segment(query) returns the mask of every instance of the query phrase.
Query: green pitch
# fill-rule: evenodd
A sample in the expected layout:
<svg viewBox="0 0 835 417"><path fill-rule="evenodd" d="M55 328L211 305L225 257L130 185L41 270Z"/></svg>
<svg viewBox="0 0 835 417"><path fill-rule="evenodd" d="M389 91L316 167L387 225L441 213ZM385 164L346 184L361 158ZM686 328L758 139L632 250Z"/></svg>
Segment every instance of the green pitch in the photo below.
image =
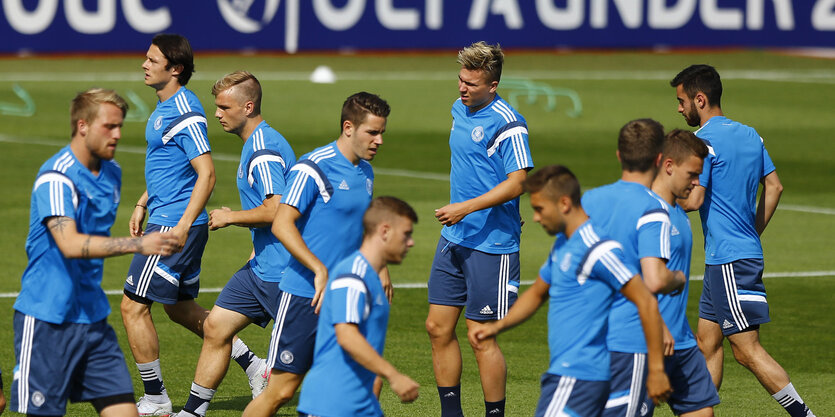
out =
<svg viewBox="0 0 835 417"><path fill-rule="evenodd" d="M766 272L785 276L766 279L773 323L764 326L761 335L765 347L786 368L801 395L819 416L835 415L832 387L835 383L835 334L835 261L831 255L831 234L835 229L835 191L832 187L835 158L831 97L835 97L835 64L829 60L786 56L762 52L663 54L628 53L563 55L508 53L504 78L529 79L553 89L569 88L582 99L582 116L569 118L572 102L560 95L552 112L544 95L530 103L521 95L517 109L527 118L533 162L539 166L560 162L572 168L586 189L611 182L620 175L614 154L617 131L623 123L634 118L653 117L669 128L686 127L676 110L675 94L667 81L691 62L715 64L724 80L723 108L728 116L755 127L763 137L785 188L780 207L764 236ZM375 195L396 195L412 203L421 218L415 232L416 245L402 266L391 269L395 284L425 283L440 228L431 213L447 202L449 106L456 97L456 63L452 53L434 55L196 56L197 72L188 86L200 96L209 117L209 132L218 181L207 208L240 207L234 180L241 143L237 137L224 133L211 116L214 110L210 88L215 79L236 69L248 69L261 79L264 90L263 112L266 120L288 138L299 156L339 135L339 109L344 98L360 89L378 93L393 106L382 149L373 164L377 173ZM141 83L142 53L133 57L99 58L2 59L0 67L0 183L4 192L0 233L0 293L18 292L20 276L26 264L24 246L28 225L30 190L38 167L69 140L69 102L75 93L92 86L111 87L126 96L137 95L130 114L138 117L156 104L155 94ZM422 385L421 396L413 405L401 405L386 387L381 400L388 416L438 415L439 409L433 378L429 342L422 325L426 312L426 289L397 289L384 356ZM501 337L508 364L508 416L531 415L539 394L539 377L548 364L544 308L533 320ZM163 376L176 409L185 403L201 345L200 340L169 321L160 307L153 308L161 340ZM748 372L734 362L728 349L718 416L780 416L785 414ZM144 120L126 122L116 159L123 167L122 206L112 234L125 236L131 208L143 190ZM219 288L243 264L251 250L248 232L238 227L212 232L203 263L202 288ZM534 222L523 196L522 279L533 280L553 241ZM249 389L242 372L234 362L210 408L210 416L239 415L249 400ZM464 359L463 402L466 415L484 414L477 371L462 326L459 333ZM0 297L0 362L8 398L14 364L11 297ZM120 290L130 258L124 257L107 260L103 287ZM142 390L118 313L119 296L112 296L111 322L125 350L138 394ZM265 356L270 332L251 326L240 335L259 356ZM320 64L329 65L339 78L334 85L311 84L306 77ZM698 216L691 215L695 239L692 274L701 276L703 256ZM13 91L15 83L24 89L36 108L34 117L3 114L25 111L24 100ZM695 281L690 294L691 320L694 324L701 282ZM70 405L68 415L94 415L90 404ZM203 293L198 301L210 308L217 293ZM278 415L295 416L295 400ZM499 93L506 97L512 92L500 87ZM672 415L665 406L657 415Z"/></svg>

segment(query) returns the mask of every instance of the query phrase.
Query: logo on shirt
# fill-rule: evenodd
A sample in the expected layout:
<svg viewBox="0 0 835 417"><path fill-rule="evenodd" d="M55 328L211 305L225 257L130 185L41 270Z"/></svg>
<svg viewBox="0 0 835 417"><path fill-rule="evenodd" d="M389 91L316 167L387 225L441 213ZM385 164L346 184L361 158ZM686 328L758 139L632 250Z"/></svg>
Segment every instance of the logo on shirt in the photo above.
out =
<svg viewBox="0 0 835 417"><path fill-rule="evenodd" d="M136 284L134 284L133 276L131 275L129 275L126 280L126 284L127 283L132 286Z"/></svg>
<svg viewBox="0 0 835 417"><path fill-rule="evenodd" d="M348 190L350 189L346 181L346 180L343 179L338 188L341 190Z"/></svg>
<svg viewBox="0 0 835 417"><path fill-rule="evenodd" d="M158 117L154 122L154 128L155 130L159 130L162 126L163 116L158 116Z"/></svg>
<svg viewBox="0 0 835 417"><path fill-rule="evenodd" d="M279 356L280 361L284 364L289 364L293 362L294 361L294 357L293 353L288 350L285 350L280 353L280 358Z"/></svg>
<svg viewBox="0 0 835 417"><path fill-rule="evenodd" d="M671 236L676 236L680 234L679 230L673 225L671 231Z"/></svg>
<svg viewBox="0 0 835 417"><path fill-rule="evenodd" d="M563 258L560 264L560 268L563 272L567 272L570 267L571 261L571 255L570 253L566 253L566 254Z"/></svg>
<svg viewBox="0 0 835 417"><path fill-rule="evenodd" d="M471 135L471 139L475 142L477 143L484 139L484 131L482 126L477 126L472 130Z"/></svg>
<svg viewBox="0 0 835 417"><path fill-rule="evenodd" d="M369 178L367 178L366 183L366 190L369 195L372 195L373 191L373 181Z"/></svg>
<svg viewBox="0 0 835 417"><path fill-rule="evenodd" d="M725 319L722 326L723 329L727 329L735 326L731 323L726 319Z"/></svg>
<svg viewBox="0 0 835 417"><path fill-rule="evenodd" d="M120 201L120 193L119 189L114 189L113 194L113 202L118 205Z"/></svg>
<svg viewBox="0 0 835 417"><path fill-rule="evenodd" d="M243 178L244 174L243 170L243 166L240 162L239 164L238 171L238 178Z"/></svg>

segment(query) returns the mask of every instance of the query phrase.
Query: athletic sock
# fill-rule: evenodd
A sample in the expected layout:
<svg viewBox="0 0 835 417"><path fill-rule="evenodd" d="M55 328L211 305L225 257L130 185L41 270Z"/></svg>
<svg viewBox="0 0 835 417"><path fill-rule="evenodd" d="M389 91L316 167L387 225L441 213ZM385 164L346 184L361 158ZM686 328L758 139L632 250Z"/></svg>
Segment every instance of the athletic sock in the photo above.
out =
<svg viewBox="0 0 835 417"><path fill-rule="evenodd" d="M250 373L257 373L258 367L252 365L258 363L260 359L254 354L242 340L236 339L233 343L231 358L235 360L247 374L250 378L254 376Z"/></svg>
<svg viewBox="0 0 835 417"><path fill-rule="evenodd" d="M143 382L145 393L145 397L149 400L156 403L164 403L170 401L164 386L161 371L159 359L146 363L138 363L136 364Z"/></svg>
<svg viewBox="0 0 835 417"><path fill-rule="evenodd" d="M505 399L495 402L491 402L485 401L485 417L504 417L505 413Z"/></svg>
<svg viewBox="0 0 835 417"><path fill-rule="evenodd" d="M791 383L789 383L778 392L771 396L793 417L814 417L814 415L805 404Z"/></svg>
<svg viewBox="0 0 835 417"><path fill-rule="evenodd" d="M183 409L185 411L198 416L205 416L210 402L217 390L207 388L199 385L193 382L191 388L189 397Z"/></svg>
<svg viewBox="0 0 835 417"><path fill-rule="evenodd" d="M452 387L437 387L440 399L441 407L441 417L463 417L463 412L461 407L460 392L460 384Z"/></svg>

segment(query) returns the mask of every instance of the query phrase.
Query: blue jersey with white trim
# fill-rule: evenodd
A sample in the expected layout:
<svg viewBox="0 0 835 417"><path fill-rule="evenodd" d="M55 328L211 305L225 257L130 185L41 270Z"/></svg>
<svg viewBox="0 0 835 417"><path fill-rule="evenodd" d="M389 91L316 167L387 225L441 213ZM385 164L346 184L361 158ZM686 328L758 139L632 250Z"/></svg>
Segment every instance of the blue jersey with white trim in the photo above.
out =
<svg viewBox="0 0 835 417"><path fill-rule="evenodd" d="M329 269L360 247L363 231L362 218L372 198L374 173L371 166L366 160L360 160L358 165L353 165L339 150L335 141L305 155L291 168L281 202L294 207L302 214L295 224L309 250ZM301 297L312 298L315 294L313 272L290 255L279 286L281 290Z"/></svg>
<svg viewBox="0 0 835 417"><path fill-rule="evenodd" d="M614 183L596 188L585 193L582 198L582 206L601 231L622 244L626 264L637 271L641 271L640 259L648 256L666 260L670 258L670 222L666 204L659 196L643 185L637 183L620 180ZM613 304L609 318L609 331L607 342L610 351L630 353L646 353L646 344L636 306L619 293Z"/></svg>
<svg viewBox="0 0 835 417"><path fill-rule="evenodd" d="M70 148L68 145L41 166L32 191L30 214L30 227L26 242L28 263L21 280L21 290L14 305L15 310L43 321L57 324L68 323L93 323L105 319L110 311L109 303L101 286L104 259L68 259L63 256L46 225L46 220L51 217L67 217L74 220L79 233L97 236L109 236L120 200L121 169L115 161L102 160L99 174L95 175L76 159Z"/></svg>
<svg viewBox="0 0 835 417"><path fill-rule="evenodd" d="M709 153L704 162L703 171L699 179L701 185L706 187L704 201L699 210L705 238L705 264L718 265L741 259L763 259L763 254L760 239L755 227L756 204L757 192L761 179L776 169L758 133L750 127L721 116L713 116L695 134L707 144Z"/></svg>
<svg viewBox="0 0 835 417"><path fill-rule="evenodd" d="M449 144L451 153L450 186L450 203L462 202L485 194L507 179L509 173L523 169L528 170L534 167L528 144L528 132L525 119L497 94L494 101L480 110L473 112L458 99L452 106L453 125L450 134ZM518 252L521 227L518 197L502 204L471 213L456 224L442 228L442 236L451 242L487 253L498 254Z"/></svg>
<svg viewBox="0 0 835 417"><path fill-rule="evenodd" d="M295 155L291 147L284 137L263 120L244 143L237 175L237 185L243 210L250 210L262 205L266 197L270 195L280 198L285 186L285 179L289 174L290 169L295 162ZM271 226L250 227L255 255L250 264L255 275L265 281L280 282L282 269L286 266L289 254L279 248L280 243L271 230Z"/></svg>
<svg viewBox="0 0 835 417"><path fill-rule="evenodd" d="M145 165L145 175L148 197L149 223L172 227L177 225L189 202L198 176L189 161L211 151L208 140L205 113L196 95L182 86L173 96L163 102L158 102L157 107L151 115L146 126L146 139L147 145ZM208 223L208 216L204 209L192 225L198 225Z"/></svg>
<svg viewBox="0 0 835 417"><path fill-rule="evenodd" d="M379 355L383 356L390 307L378 275L358 250L331 269L331 277L325 290L323 303L318 320L313 364L303 383L299 400L298 410L313 415L340 417L367 416L383 416L380 405L372 390L375 374L356 362L338 343L334 325L342 323L355 324L362 335Z"/></svg>
<svg viewBox="0 0 835 417"><path fill-rule="evenodd" d="M608 314L616 295L620 290L637 272L623 261L622 245L616 241L599 236L591 221L586 221L568 240L564 234L558 235L548 258L540 270L540 278L550 286L549 295L548 327L550 355L550 365L547 372L555 375L568 376L591 381L604 381L610 379L609 358L606 342Z"/></svg>
<svg viewBox="0 0 835 417"><path fill-rule="evenodd" d="M675 350L687 349L696 346L697 343L687 320L686 313L689 291L691 254L692 250L692 233L689 218L682 208L678 205L672 207L664 201L667 206L669 213L671 225L671 237L670 241L671 255L667 265L668 269L682 271L687 279L684 289L680 294L672 295L658 294L658 306L663 319L675 341Z"/></svg>

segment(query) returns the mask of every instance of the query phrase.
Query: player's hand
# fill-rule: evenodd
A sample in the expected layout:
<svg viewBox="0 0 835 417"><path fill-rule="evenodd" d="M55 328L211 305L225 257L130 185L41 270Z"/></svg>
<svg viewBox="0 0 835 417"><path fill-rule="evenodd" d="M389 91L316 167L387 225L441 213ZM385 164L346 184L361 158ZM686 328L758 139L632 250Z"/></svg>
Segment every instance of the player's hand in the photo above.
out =
<svg viewBox="0 0 835 417"><path fill-rule="evenodd" d="M381 283L389 303L391 303L393 298L393 285L391 282L390 276L387 274L381 274L380 279Z"/></svg>
<svg viewBox="0 0 835 417"><path fill-rule="evenodd" d="M403 403L410 403L419 397L418 396L419 384L407 376L399 373L389 378L389 383L392 389Z"/></svg>
<svg viewBox="0 0 835 417"><path fill-rule="evenodd" d="M188 233L189 229L188 227L183 227L179 225L174 227L169 231L177 240L177 246L174 252L180 252L184 247L188 237Z"/></svg>
<svg viewBox="0 0 835 417"><path fill-rule="evenodd" d="M136 205L134 211L131 216L129 222L129 232L131 237L138 237L144 235L143 229L143 225L145 217L146 211L146 207L138 205Z"/></svg>
<svg viewBox="0 0 835 417"><path fill-rule="evenodd" d="M662 324L663 334L662 340L663 342L663 348L664 356L668 357L674 354L675 345L675 341L666 324Z"/></svg>
<svg viewBox="0 0 835 417"><path fill-rule="evenodd" d="M656 405L667 401L672 391L669 380L663 369L658 370L650 370L647 377L647 393Z"/></svg>
<svg viewBox="0 0 835 417"><path fill-rule="evenodd" d="M674 296L680 295L683 291L687 281L685 274L681 271L673 271L673 277L675 284L676 282L676 287L667 295Z"/></svg>
<svg viewBox="0 0 835 417"><path fill-rule="evenodd" d="M450 226L457 223L466 216L469 212L463 203L452 203L454 204L449 204L439 209L435 209L435 218L441 223L446 226Z"/></svg>
<svg viewBox="0 0 835 417"><path fill-rule="evenodd" d="M209 221L208 223L210 230L216 230L221 228L226 227L230 224L229 215L232 210L229 208L224 206L219 209L212 210L209 214Z"/></svg>
<svg viewBox="0 0 835 417"><path fill-rule="evenodd" d="M496 322L492 322L480 323L477 322L473 323L469 323L468 338L472 346L477 346L487 339L493 338L498 334L500 329Z"/></svg>
<svg viewBox="0 0 835 417"><path fill-rule="evenodd" d="M315 272L314 281L314 285L315 293L313 298L311 302L311 306L315 306L315 314L319 314L322 304L324 291L328 281L328 272L326 268L322 265L319 272Z"/></svg>
<svg viewBox="0 0 835 417"><path fill-rule="evenodd" d="M150 233L141 237L140 238L140 252L144 255L159 255L168 256L175 252L178 244L177 238L171 232L167 232L163 233Z"/></svg>

